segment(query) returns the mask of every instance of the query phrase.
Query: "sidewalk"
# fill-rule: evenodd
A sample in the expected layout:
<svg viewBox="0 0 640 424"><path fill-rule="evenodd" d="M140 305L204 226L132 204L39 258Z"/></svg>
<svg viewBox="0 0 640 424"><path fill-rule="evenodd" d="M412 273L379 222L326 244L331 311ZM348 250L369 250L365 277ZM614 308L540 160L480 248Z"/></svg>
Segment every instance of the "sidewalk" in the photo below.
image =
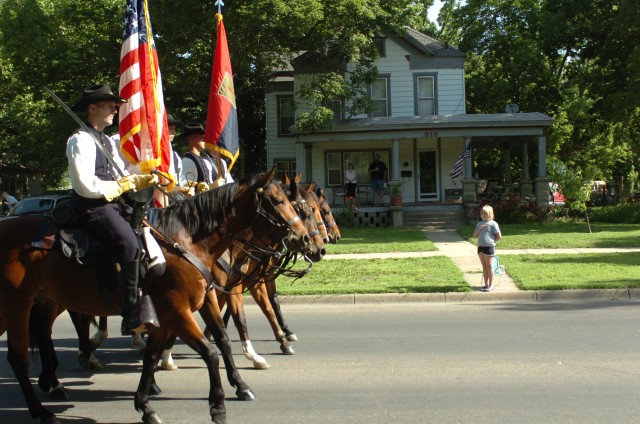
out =
<svg viewBox="0 0 640 424"><path fill-rule="evenodd" d="M488 293L480 292L482 268L478 259L476 246L461 238L454 229L432 227L425 230L426 235L437 247L438 251L418 252L351 254L329 254L322 260L349 259L372 259L447 256L455 263L462 272L465 280L473 290L467 293L388 294L380 295L349 295L339 296L333 301L361 303L398 301L447 302L515 300L527 301L552 300L640 299L640 289L606 289L535 291L520 291L507 272L500 284L497 276L494 282L494 291ZM564 254L630 252L640 252L640 248L576 248L574 249L531 249L497 250L496 255L523 254ZM309 296L307 301L323 303L322 296ZM298 301L306 301L302 297Z"/></svg>

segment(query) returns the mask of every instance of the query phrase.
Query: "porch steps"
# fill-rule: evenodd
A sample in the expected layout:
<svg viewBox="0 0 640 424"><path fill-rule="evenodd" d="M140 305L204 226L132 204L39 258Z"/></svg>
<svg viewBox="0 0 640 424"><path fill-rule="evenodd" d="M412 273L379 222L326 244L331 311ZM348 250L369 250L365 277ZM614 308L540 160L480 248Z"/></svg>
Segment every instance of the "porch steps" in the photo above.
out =
<svg viewBox="0 0 640 424"><path fill-rule="evenodd" d="M452 229L467 225L462 205L440 205L436 206L431 206L403 207L403 225L407 227L429 229L437 228L441 229L445 228Z"/></svg>

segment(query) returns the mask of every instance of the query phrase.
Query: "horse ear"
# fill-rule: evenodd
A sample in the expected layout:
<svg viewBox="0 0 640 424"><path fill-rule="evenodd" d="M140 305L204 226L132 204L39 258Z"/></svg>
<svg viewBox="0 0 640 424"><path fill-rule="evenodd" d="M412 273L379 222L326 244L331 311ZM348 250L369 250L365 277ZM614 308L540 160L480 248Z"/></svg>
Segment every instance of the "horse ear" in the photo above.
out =
<svg viewBox="0 0 640 424"><path fill-rule="evenodd" d="M267 182L271 181L275 175L277 168L277 164L273 166L265 175L267 179Z"/></svg>
<svg viewBox="0 0 640 424"><path fill-rule="evenodd" d="M298 187L296 182L295 180L291 180L289 183L289 188L292 196L295 198L296 195L297 197L297 191Z"/></svg>
<svg viewBox="0 0 640 424"><path fill-rule="evenodd" d="M324 195L323 188L318 188L316 191L316 195L319 197L323 197Z"/></svg>
<svg viewBox="0 0 640 424"><path fill-rule="evenodd" d="M286 172L282 174L281 179L281 183L284 184L289 184L290 182L288 175Z"/></svg>
<svg viewBox="0 0 640 424"><path fill-rule="evenodd" d="M309 192L313 192L315 188L315 182L311 182L308 187L307 190Z"/></svg>
<svg viewBox="0 0 640 424"><path fill-rule="evenodd" d="M296 183L300 183L302 179L301 177L301 173L298 173L295 177L295 181Z"/></svg>

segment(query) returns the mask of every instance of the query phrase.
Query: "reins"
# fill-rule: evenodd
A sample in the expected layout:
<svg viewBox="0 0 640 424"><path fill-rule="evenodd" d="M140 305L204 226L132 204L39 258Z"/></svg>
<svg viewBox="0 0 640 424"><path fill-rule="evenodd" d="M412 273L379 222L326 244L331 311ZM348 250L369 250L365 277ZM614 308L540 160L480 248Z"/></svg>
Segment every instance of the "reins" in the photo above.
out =
<svg viewBox="0 0 640 424"><path fill-rule="evenodd" d="M216 282L212 272L199 258L163 232L144 218L142 224L148 226L158 239L162 241L193 265L203 276L207 284L206 292L214 288L224 293L230 294L230 290L233 286L229 288L222 286ZM232 244L237 242L249 247L254 251L244 250L248 254L248 258L257 260L261 264L251 275L260 269L260 276L265 275L272 257L280 260L290 254L280 252L281 248L286 252L286 243L284 242L285 236L281 242L282 246L279 250L272 248L263 248L249 241L218 226L213 229L218 232L223 236L228 237L235 241ZM274 204L271 198L264 195L264 188L260 187L254 191L259 197L256 213L251 223L253 229L255 221L259 216L263 216L270 224L279 228L284 228L283 224L279 223L276 219L261 206L265 196L276 212L283 204ZM287 222L286 226L290 227L301 219L297 215ZM229 273L231 267L225 265L220 256L217 261ZM255 255L256 252L262 254L260 257Z"/></svg>

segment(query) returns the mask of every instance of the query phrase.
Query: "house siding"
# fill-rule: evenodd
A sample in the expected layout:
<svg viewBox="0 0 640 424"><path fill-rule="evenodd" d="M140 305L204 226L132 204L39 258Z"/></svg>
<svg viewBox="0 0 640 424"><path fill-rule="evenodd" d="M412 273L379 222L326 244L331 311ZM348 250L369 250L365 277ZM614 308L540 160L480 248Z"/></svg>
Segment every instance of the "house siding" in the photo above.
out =
<svg viewBox="0 0 640 424"><path fill-rule="evenodd" d="M464 57L442 57L423 52L397 36L391 36L386 39L386 55L378 59L376 63L379 75L390 78L389 93L391 117L412 117L416 115L415 77L419 75L429 75L435 78L436 115L456 115L465 113ZM326 162L326 152L331 151L362 150L386 150L391 152L392 139L376 140L364 139L333 141L316 141L307 146L311 148L311 170L306 170L305 149L301 143L296 143L296 137L278 137L277 128L277 97L283 95L291 95L314 78L314 74L298 73L293 76L293 84L288 86L290 90L282 90L282 85L267 92L266 99L266 110L267 158L269 166L277 159L296 158L298 170L302 172L303 181L309 182L314 181L318 187L327 187ZM411 177L401 177L403 197L407 202L419 202L419 168L417 152L424 150L436 151L438 185L437 197L431 201L445 200L445 189L460 188L459 178L456 185L448 176L464 144L463 138L457 138L424 138L399 140L399 175L403 171L410 171ZM296 98L296 117L311 109L302 105ZM355 68L354 64L348 64L346 76ZM368 114L361 114L350 119L368 118ZM332 190L325 191L333 203ZM392 175L391 164L387 164L390 168L390 179Z"/></svg>

